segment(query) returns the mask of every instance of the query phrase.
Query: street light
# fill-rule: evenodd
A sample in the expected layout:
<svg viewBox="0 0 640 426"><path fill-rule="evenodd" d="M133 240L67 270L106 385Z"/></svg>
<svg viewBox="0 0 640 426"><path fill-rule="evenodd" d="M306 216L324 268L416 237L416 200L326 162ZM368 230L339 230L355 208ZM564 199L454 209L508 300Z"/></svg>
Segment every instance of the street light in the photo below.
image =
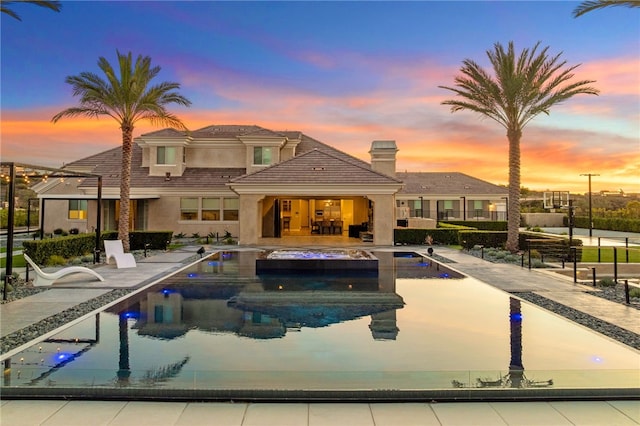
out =
<svg viewBox="0 0 640 426"><path fill-rule="evenodd" d="M588 176L588 197L589 219L589 237L592 237L593 222L592 221L592 199L591 178L593 176L600 176L599 174L585 173L587 174L582 174L579 176Z"/></svg>
<svg viewBox="0 0 640 426"><path fill-rule="evenodd" d="M463 221L466 221L466 197L464 196L459 197L462 199L463 207Z"/></svg>

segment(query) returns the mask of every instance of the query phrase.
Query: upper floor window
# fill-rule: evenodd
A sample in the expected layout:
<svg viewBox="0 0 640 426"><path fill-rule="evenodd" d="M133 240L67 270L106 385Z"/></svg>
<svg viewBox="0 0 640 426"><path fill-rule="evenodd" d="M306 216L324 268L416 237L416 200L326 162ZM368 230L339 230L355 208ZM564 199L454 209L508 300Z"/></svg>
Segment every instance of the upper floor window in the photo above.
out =
<svg viewBox="0 0 640 426"><path fill-rule="evenodd" d="M69 200L68 211L68 219L86 219L88 210L87 204L87 200Z"/></svg>
<svg viewBox="0 0 640 426"><path fill-rule="evenodd" d="M272 164L272 147L254 147L253 165L268 165Z"/></svg>
<svg viewBox="0 0 640 426"><path fill-rule="evenodd" d="M176 147L164 147L160 146L162 147L157 147L157 155L156 164L176 164Z"/></svg>

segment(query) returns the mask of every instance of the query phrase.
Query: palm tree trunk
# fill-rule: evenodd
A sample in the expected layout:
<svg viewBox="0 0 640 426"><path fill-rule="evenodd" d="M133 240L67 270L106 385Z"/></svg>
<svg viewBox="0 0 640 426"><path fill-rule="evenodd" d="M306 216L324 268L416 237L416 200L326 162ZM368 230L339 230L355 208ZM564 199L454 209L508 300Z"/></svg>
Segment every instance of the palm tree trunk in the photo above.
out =
<svg viewBox="0 0 640 426"><path fill-rule="evenodd" d="M131 173L132 151L132 142L133 126L125 124L121 125L122 133L122 163L120 189L120 206L118 228L118 239L122 240L123 248L125 252L130 252L129 235L130 203L130 187Z"/></svg>
<svg viewBox="0 0 640 426"><path fill-rule="evenodd" d="M506 249L514 253L518 251L519 247L520 204L520 142L522 131L518 128L514 129L510 128L507 132L509 144L509 191L508 214L508 228Z"/></svg>

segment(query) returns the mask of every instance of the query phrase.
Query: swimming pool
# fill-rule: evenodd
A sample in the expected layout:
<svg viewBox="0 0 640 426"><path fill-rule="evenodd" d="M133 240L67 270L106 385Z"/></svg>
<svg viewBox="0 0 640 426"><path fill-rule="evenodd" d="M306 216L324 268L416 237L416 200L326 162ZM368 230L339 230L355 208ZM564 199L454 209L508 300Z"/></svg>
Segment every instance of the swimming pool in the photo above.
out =
<svg viewBox="0 0 640 426"><path fill-rule="evenodd" d="M60 333L12 357L10 372L5 372L2 389L3 395L34 396L227 399L459 399L621 396L637 394L640 385L638 352L458 272L427 257L413 253L373 251L380 264L377 276L329 275L256 275L256 260L264 254L260 251L222 251Z"/></svg>

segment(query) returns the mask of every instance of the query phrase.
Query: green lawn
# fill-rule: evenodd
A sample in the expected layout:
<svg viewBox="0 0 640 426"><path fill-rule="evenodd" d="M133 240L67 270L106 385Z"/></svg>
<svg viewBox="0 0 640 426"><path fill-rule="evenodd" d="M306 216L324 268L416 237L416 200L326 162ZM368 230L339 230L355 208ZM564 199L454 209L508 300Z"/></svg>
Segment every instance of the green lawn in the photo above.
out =
<svg viewBox="0 0 640 426"><path fill-rule="evenodd" d="M582 260L580 261L590 263L598 262L598 247L582 247ZM602 247L600 250L600 262L609 263L613 262L613 247ZM635 247L628 249L629 261L631 263L640 263L640 248ZM625 247L617 247L617 261L620 263L626 263L626 252Z"/></svg>
<svg viewBox="0 0 640 426"><path fill-rule="evenodd" d="M22 254L18 254L20 255L14 255L13 257L13 261L12 266L15 267L25 267L26 263L26 262ZM6 265L6 258L2 258L1 260L0 258L0 268L4 269Z"/></svg>

